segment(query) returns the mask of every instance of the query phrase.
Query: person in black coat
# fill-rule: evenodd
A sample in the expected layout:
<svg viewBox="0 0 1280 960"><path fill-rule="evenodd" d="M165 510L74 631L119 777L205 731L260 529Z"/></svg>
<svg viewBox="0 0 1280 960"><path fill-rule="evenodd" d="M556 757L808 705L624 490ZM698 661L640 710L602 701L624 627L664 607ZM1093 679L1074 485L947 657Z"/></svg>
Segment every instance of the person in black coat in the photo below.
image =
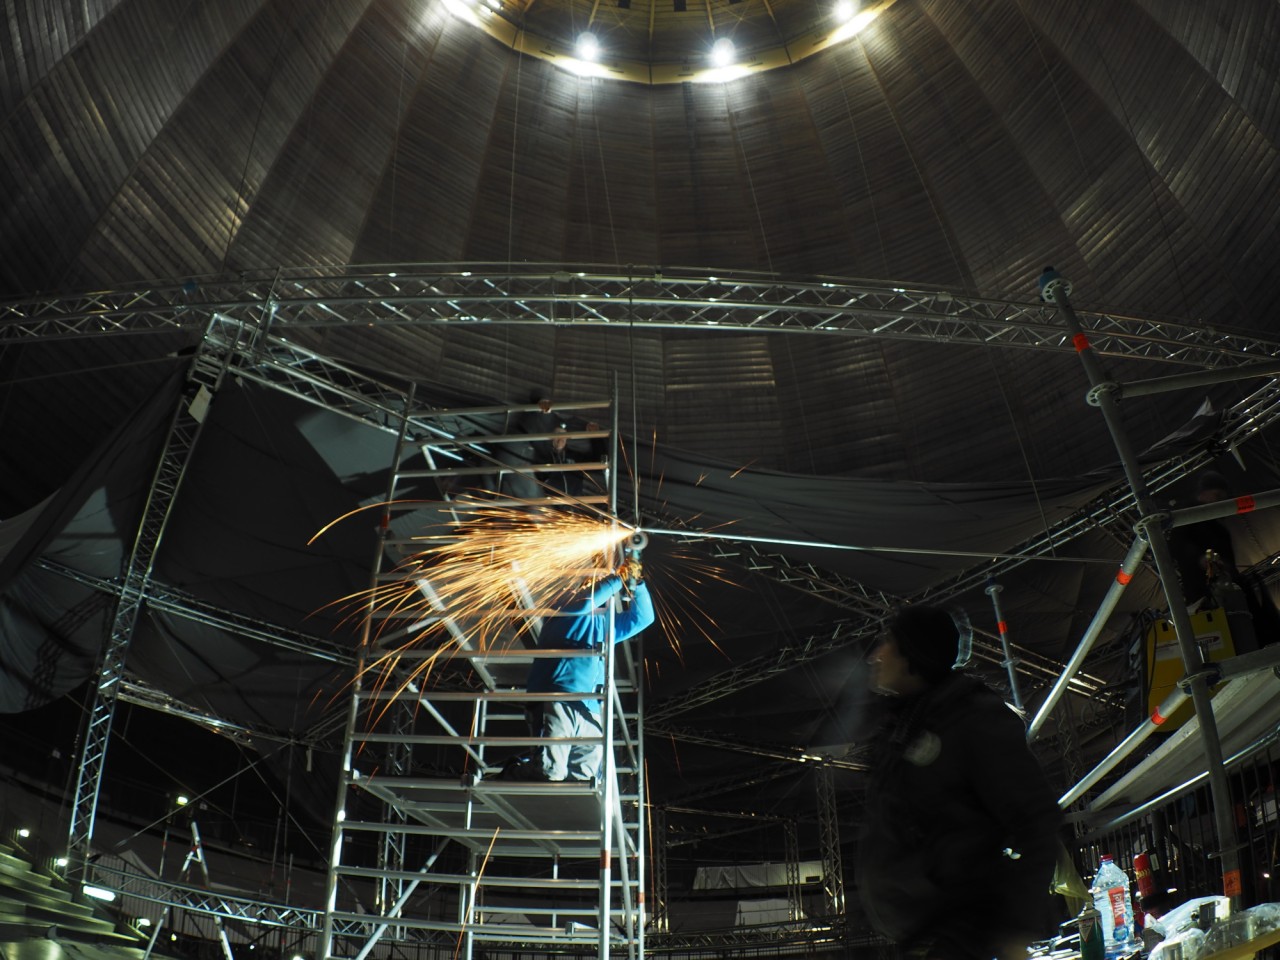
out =
<svg viewBox="0 0 1280 960"><path fill-rule="evenodd" d="M892 699L878 733L866 794L866 812L856 854L856 881L860 900L871 925L916 960L978 960L1024 958L1027 943L1053 935L1057 919L1050 891L1058 850L1061 815L1053 793L1026 743L1023 721L995 692L955 668L968 657L967 622L940 608L920 605L905 608L896 615L870 655L872 687Z"/></svg>

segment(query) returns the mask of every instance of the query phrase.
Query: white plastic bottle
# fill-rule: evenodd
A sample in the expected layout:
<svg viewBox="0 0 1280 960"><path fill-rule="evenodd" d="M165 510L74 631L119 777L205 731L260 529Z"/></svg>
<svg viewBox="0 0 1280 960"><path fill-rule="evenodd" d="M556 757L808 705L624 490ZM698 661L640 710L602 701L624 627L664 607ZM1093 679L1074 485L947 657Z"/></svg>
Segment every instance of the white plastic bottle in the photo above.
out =
<svg viewBox="0 0 1280 960"><path fill-rule="evenodd" d="M1104 953L1107 958L1115 958L1134 949L1134 915L1129 878L1121 868L1115 864L1111 855L1103 855L1094 882L1092 893L1095 907L1101 915Z"/></svg>

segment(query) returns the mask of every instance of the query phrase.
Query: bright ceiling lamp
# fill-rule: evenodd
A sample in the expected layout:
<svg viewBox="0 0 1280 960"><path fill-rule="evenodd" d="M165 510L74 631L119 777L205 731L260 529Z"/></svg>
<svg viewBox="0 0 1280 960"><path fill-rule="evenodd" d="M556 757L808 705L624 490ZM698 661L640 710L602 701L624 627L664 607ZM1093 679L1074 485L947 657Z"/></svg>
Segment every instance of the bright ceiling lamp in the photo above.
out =
<svg viewBox="0 0 1280 960"><path fill-rule="evenodd" d="M856 11L856 5L846 0L839 0L833 11L833 17L840 24L833 33L830 39L830 43L834 44L850 38L861 32L878 16L880 8L867 9Z"/></svg>
<svg viewBox="0 0 1280 960"><path fill-rule="evenodd" d="M470 23L475 26L481 26L482 22L476 8L466 0L445 0L445 7L455 18ZM482 8L485 13L489 12L487 8Z"/></svg>
<svg viewBox="0 0 1280 960"><path fill-rule="evenodd" d="M722 68L732 65L736 58L736 51L733 43L728 37L721 37L712 46L710 58L713 66Z"/></svg>
<svg viewBox="0 0 1280 960"><path fill-rule="evenodd" d="M591 32L585 32L579 36L576 46L576 54L579 59L588 62L594 62L598 59L600 51L599 45L596 37Z"/></svg>

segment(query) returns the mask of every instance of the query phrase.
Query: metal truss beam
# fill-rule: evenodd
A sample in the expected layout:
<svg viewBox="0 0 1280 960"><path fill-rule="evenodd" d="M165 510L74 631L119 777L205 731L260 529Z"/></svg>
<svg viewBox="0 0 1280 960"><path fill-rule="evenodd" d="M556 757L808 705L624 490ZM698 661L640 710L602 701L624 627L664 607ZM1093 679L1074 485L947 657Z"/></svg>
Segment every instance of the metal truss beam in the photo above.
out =
<svg viewBox="0 0 1280 960"><path fill-rule="evenodd" d="M656 700L648 709L646 722L651 730L662 730L661 724L675 716L761 682L766 679L789 671L795 667L874 636L878 628L878 621L839 621L814 631L767 654L753 658L692 687L679 696Z"/></svg>
<svg viewBox="0 0 1280 960"><path fill-rule="evenodd" d="M344 665L355 666L354 650L329 640L221 608L170 585L152 580L146 586L143 601L148 608L198 622L243 637L266 643L279 648ZM73 569L47 557L37 559L37 565L48 571L110 595L119 596L122 588L118 580L107 579Z"/></svg>
<svg viewBox="0 0 1280 960"><path fill-rule="evenodd" d="M193 722L209 731L226 737L245 746L252 746L255 741L265 740L285 744L292 744L336 751L340 744L331 738L336 732L332 718L328 722L322 721L313 727L309 736L300 736L294 732L259 726L249 726L220 717L209 710L192 705L159 690L139 679L125 674L117 697L122 701Z"/></svg>
<svg viewBox="0 0 1280 960"><path fill-rule="evenodd" d="M859 760L842 757L830 757L807 753L804 748L744 742L706 736L694 730L669 723L664 720L646 720L646 734L664 736L687 743L749 754L756 756L798 764L811 764L818 763L849 770L864 770L868 767Z"/></svg>
<svg viewBox="0 0 1280 960"><path fill-rule="evenodd" d="M852 613L881 619L905 601L832 571L824 571L813 564L761 549L759 545L732 541L716 541L711 550L713 556L722 559L736 559L752 572L766 574L778 582L835 605Z"/></svg>
<svg viewBox="0 0 1280 960"><path fill-rule="evenodd" d="M1092 530L1110 530L1123 523L1131 528L1138 518L1137 506L1129 483L1121 481L1098 497L1095 501L1036 536L1007 551L1008 558L977 565L914 598L919 601L940 602L981 586L991 577L996 578L1032 559L1051 555L1063 545ZM1222 430L1211 449L1180 457L1172 457L1144 468L1143 476L1149 491L1153 494L1167 488L1210 462L1217 453L1235 449L1280 419L1280 379L1271 379L1226 410Z"/></svg>
<svg viewBox="0 0 1280 960"><path fill-rule="evenodd" d="M207 332L193 358L186 383L168 427L132 546L123 566L119 595L109 627L86 720L71 811L68 844L69 872L74 879L85 870L90 850L105 760L128 651L162 537L197 440L201 434L207 408L221 383L226 357L213 346Z"/></svg>
<svg viewBox="0 0 1280 960"><path fill-rule="evenodd" d="M750 770L706 784L697 790L686 792L672 798L670 802L676 805L685 805L711 797L750 788L795 774L796 770L794 761L762 765Z"/></svg>
<svg viewBox="0 0 1280 960"><path fill-rule="evenodd" d="M1070 335L1050 306L961 296L942 289L883 286L825 277L789 281L770 274L707 275L679 269L644 267L626 273L542 264L512 265L454 263L428 267L291 269L234 278L197 278L144 287L0 303L0 343L200 329L210 313L251 320L256 326L267 317L273 331L325 327L445 324L598 325L794 332L998 346L1074 353ZM1261 338L1170 321L1083 312L1079 316L1096 353L1202 367L1245 364L1280 354L1280 344Z"/></svg>
<svg viewBox="0 0 1280 960"><path fill-rule="evenodd" d="M824 766L819 771L816 779L817 793L817 805L823 874L823 885L830 915L841 918L845 916L845 894L839 826L839 816L832 767Z"/></svg>

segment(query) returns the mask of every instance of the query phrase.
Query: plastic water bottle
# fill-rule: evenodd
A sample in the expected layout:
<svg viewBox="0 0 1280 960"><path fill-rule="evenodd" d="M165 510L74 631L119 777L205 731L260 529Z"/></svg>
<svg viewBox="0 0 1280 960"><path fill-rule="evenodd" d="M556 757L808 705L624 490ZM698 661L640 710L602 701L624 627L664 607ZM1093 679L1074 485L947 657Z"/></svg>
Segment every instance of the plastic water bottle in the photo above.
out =
<svg viewBox="0 0 1280 960"><path fill-rule="evenodd" d="M1112 856L1103 854L1094 882L1092 893L1095 907L1101 915L1104 953L1107 958L1114 958L1129 951L1134 936L1134 917L1129 878L1121 868L1114 863Z"/></svg>

